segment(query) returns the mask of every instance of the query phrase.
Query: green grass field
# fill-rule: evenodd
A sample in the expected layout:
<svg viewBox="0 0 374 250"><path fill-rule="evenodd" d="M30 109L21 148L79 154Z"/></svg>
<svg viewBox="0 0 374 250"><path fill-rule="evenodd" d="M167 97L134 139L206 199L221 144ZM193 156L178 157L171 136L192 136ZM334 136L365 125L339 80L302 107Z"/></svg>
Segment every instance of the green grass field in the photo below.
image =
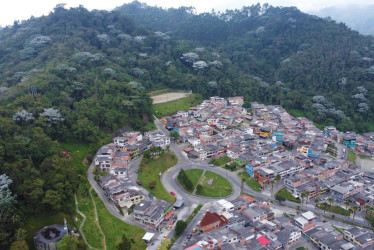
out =
<svg viewBox="0 0 374 250"><path fill-rule="evenodd" d="M187 97L183 98L177 100L164 103L154 104L153 106L154 112L157 118L167 115L170 115L175 113L178 111L183 110L187 110L192 106L196 106L196 105L201 103L202 101L202 96L199 94L192 94Z"/></svg>
<svg viewBox="0 0 374 250"><path fill-rule="evenodd" d="M141 182L144 187L153 195L157 198L165 200L169 202L174 203L176 198L166 191L161 182L159 178L159 173L163 173L169 168L177 164L178 160L174 153L164 153L160 155L158 159L146 158L144 157L140 165L140 172L138 178ZM157 183L156 187L152 190L149 186L149 182L156 181Z"/></svg>
<svg viewBox="0 0 374 250"><path fill-rule="evenodd" d="M242 178L243 178L245 183L251 188L255 191L256 191L260 192L261 190L261 185L253 178L246 172L240 172L238 175Z"/></svg>
<svg viewBox="0 0 374 250"><path fill-rule="evenodd" d="M350 162L355 163L356 161L357 156L353 151L349 150L348 151L348 161L352 161Z"/></svg>
<svg viewBox="0 0 374 250"><path fill-rule="evenodd" d="M193 188L191 192L188 190L186 188L183 184L184 183L179 182L178 178L177 180L182 187L188 192L191 193L194 189L198 182L203 172L203 170L201 169L190 169L185 171L186 175L188 178L192 183Z"/></svg>
<svg viewBox="0 0 374 250"><path fill-rule="evenodd" d="M297 199L294 197L292 195L289 191L283 188L284 189L279 190L274 196L276 195L280 195L284 197L287 200L298 203L300 203L302 202L298 199Z"/></svg>
<svg viewBox="0 0 374 250"><path fill-rule="evenodd" d="M232 187L230 183L223 177L217 174L210 171L206 171L204 178L201 184L202 186L202 191L199 193L195 193L202 196L211 197L222 197L230 195L232 192ZM213 179L213 183L214 184L210 185L206 182L211 179Z"/></svg>

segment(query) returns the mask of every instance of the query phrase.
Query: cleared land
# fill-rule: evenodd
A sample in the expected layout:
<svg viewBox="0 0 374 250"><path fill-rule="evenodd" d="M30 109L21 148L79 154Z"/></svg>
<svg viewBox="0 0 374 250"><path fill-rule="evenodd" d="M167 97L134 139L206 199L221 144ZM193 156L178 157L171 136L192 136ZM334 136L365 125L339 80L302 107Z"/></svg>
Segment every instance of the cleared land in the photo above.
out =
<svg viewBox="0 0 374 250"><path fill-rule="evenodd" d="M160 94L162 95L151 96L151 97L153 100L153 104L163 103L171 101L180 99L188 96L191 93L189 93L171 92L170 93Z"/></svg>
<svg viewBox="0 0 374 250"><path fill-rule="evenodd" d="M170 193L166 191L161 182L159 177L159 173L163 173L169 168L177 164L178 160L174 153L168 152L170 153L162 153L158 159L148 158L143 157L140 167L140 172L138 178L142 184L151 194L157 198L165 200L169 202L174 203L176 198L170 194ZM150 187L152 182L155 182L156 184L153 189Z"/></svg>
<svg viewBox="0 0 374 250"><path fill-rule="evenodd" d="M154 104L153 107L155 115L159 118L159 117L167 115L170 115L182 110L186 111L187 110L192 106L196 106L196 105L201 103L202 101L202 96L199 94L192 94L184 98L178 100L166 102L164 103Z"/></svg>

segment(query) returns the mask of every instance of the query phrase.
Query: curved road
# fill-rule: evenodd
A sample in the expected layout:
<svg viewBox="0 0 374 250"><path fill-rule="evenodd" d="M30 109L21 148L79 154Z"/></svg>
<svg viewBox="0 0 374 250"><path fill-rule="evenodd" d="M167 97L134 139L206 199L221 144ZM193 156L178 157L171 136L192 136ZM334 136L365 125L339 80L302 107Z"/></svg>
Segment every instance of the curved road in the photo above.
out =
<svg viewBox="0 0 374 250"><path fill-rule="evenodd" d="M184 197L185 210L181 219L186 219L193 209L198 204L205 204L197 216L192 220L188 227L175 243L172 249L178 249L186 238L187 233L191 232L192 228L195 227L196 223L203 215L205 211L213 202L223 198L209 198L193 195L187 192L177 184L176 179L179 172L182 168L186 170L196 168L212 171L226 178L232 186L233 192L228 196L224 198L229 201L237 198L240 194L241 179L237 174L240 170L233 172L224 169L220 167L209 167L208 161L194 160L188 159L182 148L172 141L169 148L177 155L178 162L175 166L171 167L169 172L165 172L161 177L161 182L168 192L174 191L179 196ZM88 170L87 175L89 182L105 205L110 213L119 219L129 224L144 228L144 225L140 224L133 220L131 216L122 216L115 205L105 196L103 191L94 178L93 170L94 166L94 162L92 162ZM321 213L324 211L314 209L314 204L303 204L303 205L288 201L286 201L281 204L284 209L293 211L296 215L296 208L300 206L304 210L309 210L320 215L329 216L333 215L337 219L364 226L368 225L363 219L358 217L353 222L352 218L328 212ZM255 191L250 188L244 182L243 191L256 197L261 197L269 200L275 204L277 204L276 200L268 193ZM137 178L136 170L140 164L141 158L132 161L129 165L129 178L134 184ZM149 245L148 249L156 249L159 242L161 242L163 235L168 234L171 236L175 233L167 231L162 233L145 228L148 231L152 231L157 234L154 239L155 245ZM161 120L155 119L155 124L159 130L168 135L170 131L166 130ZM148 191L142 188L144 193L148 195ZM339 224L349 226L343 223Z"/></svg>

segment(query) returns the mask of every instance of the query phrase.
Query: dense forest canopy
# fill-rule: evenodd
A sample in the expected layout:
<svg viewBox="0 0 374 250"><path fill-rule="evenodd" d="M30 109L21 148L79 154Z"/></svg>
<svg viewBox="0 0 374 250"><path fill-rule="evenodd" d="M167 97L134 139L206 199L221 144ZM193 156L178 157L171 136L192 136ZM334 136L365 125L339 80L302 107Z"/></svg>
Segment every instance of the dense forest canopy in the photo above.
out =
<svg viewBox="0 0 374 250"><path fill-rule="evenodd" d="M152 102L146 92L162 88L187 89L207 97L213 95L226 96L243 95L246 101L258 101L268 104L280 104L292 111L304 115L318 123L338 126L342 130L366 131L373 128L374 113L374 47L372 38L362 36L340 23L307 15L294 8L277 8L266 5L255 5L238 10L229 10L225 12L196 14L193 8L163 9L134 2L111 12L95 10L90 12L83 7L67 9L60 4L47 16L26 20L0 30L0 197L9 197L0 206L0 248L7 247L16 239L16 230L23 225L26 217L36 213L73 212L73 195L83 173L78 173L72 161L63 157L61 143L74 141L95 142L101 132L110 133L126 125L143 132L147 123L152 122Z"/></svg>
<svg viewBox="0 0 374 250"><path fill-rule="evenodd" d="M211 88L206 88L207 82L216 81L215 93L224 93L228 95L241 94L249 99L274 104L280 104L321 124L337 125L340 130L355 130L361 132L374 129L373 103L374 91L373 87L374 73L374 45L372 37L365 37L347 27L342 23L337 23L329 18L324 19L305 14L293 7L275 7L259 4L234 10L197 14L192 7L184 7L176 9L164 9L145 5L135 1L116 9L145 26L166 32L176 39L190 42L209 51L214 51L224 66L220 72L225 74L210 74L209 70L193 72L196 77L195 92L205 88L203 93L208 95L212 93ZM317 100L319 95L324 98L324 103L312 101ZM174 22L175 16L181 17Z"/></svg>

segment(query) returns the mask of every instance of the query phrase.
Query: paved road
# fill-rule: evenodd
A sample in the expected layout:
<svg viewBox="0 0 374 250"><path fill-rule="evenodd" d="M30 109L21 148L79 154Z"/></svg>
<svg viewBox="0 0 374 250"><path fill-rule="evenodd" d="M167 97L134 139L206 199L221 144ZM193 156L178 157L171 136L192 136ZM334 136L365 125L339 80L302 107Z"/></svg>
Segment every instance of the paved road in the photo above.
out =
<svg viewBox="0 0 374 250"><path fill-rule="evenodd" d="M233 188L232 194L224 198L230 201L238 197L240 193L241 179L237 174L239 170L235 172L231 172L225 169L218 167L210 167L207 161L193 160L189 159L183 151L183 146L179 145L172 141L169 148L175 153L178 159L178 163L171 168L169 172L165 172L161 177L161 181L163 185L168 192L174 191L178 195L184 197L184 208L175 212L181 216L177 218L185 220L190 215L197 204L204 204L204 206L191 222L188 227L175 243L172 249L179 249L185 243L187 234L192 232L192 230L202 218L207 209L217 200L222 198L207 198L189 194L177 184L176 179L179 172L182 168L186 170L196 168L212 171L224 177L229 181ZM323 215L328 216L334 215L336 219L352 222L359 225L368 225L362 218L356 217L354 221L350 218L340 215L315 209L313 204L303 204L303 205L288 201L283 202L280 206L276 200L271 195L269 191L265 192L255 192L244 183L243 192L248 193L256 197L261 197L269 200L280 209L287 211L297 212L296 208L299 206L304 210L309 210L321 216ZM110 213L119 219L129 224L144 228L144 226L134 221L131 216L122 217L115 205L105 196L101 188L94 179L93 171L94 163L92 163L87 173L87 177L91 185L104 203ZM176 233L172 230L168 231L162 226L162 232L158 232L145 228L149 232L153 232L156 234L153 240L154 245L149 245L148 249L153 250L160 244L164 235L169 234L170 238ZM136 169L138 170L141 158L132 161L129 165L129 178L134 184L137 178ZM170 131L166 130L161 120L156 119L155 124L159 130L168 135ZM338 147L338 157L347 157L343 153L343 147ZM334 221L333 223L345 228L350 226L342 222L338 222ZM148 194L148 191L143 188L143 193Z"/></svg>

